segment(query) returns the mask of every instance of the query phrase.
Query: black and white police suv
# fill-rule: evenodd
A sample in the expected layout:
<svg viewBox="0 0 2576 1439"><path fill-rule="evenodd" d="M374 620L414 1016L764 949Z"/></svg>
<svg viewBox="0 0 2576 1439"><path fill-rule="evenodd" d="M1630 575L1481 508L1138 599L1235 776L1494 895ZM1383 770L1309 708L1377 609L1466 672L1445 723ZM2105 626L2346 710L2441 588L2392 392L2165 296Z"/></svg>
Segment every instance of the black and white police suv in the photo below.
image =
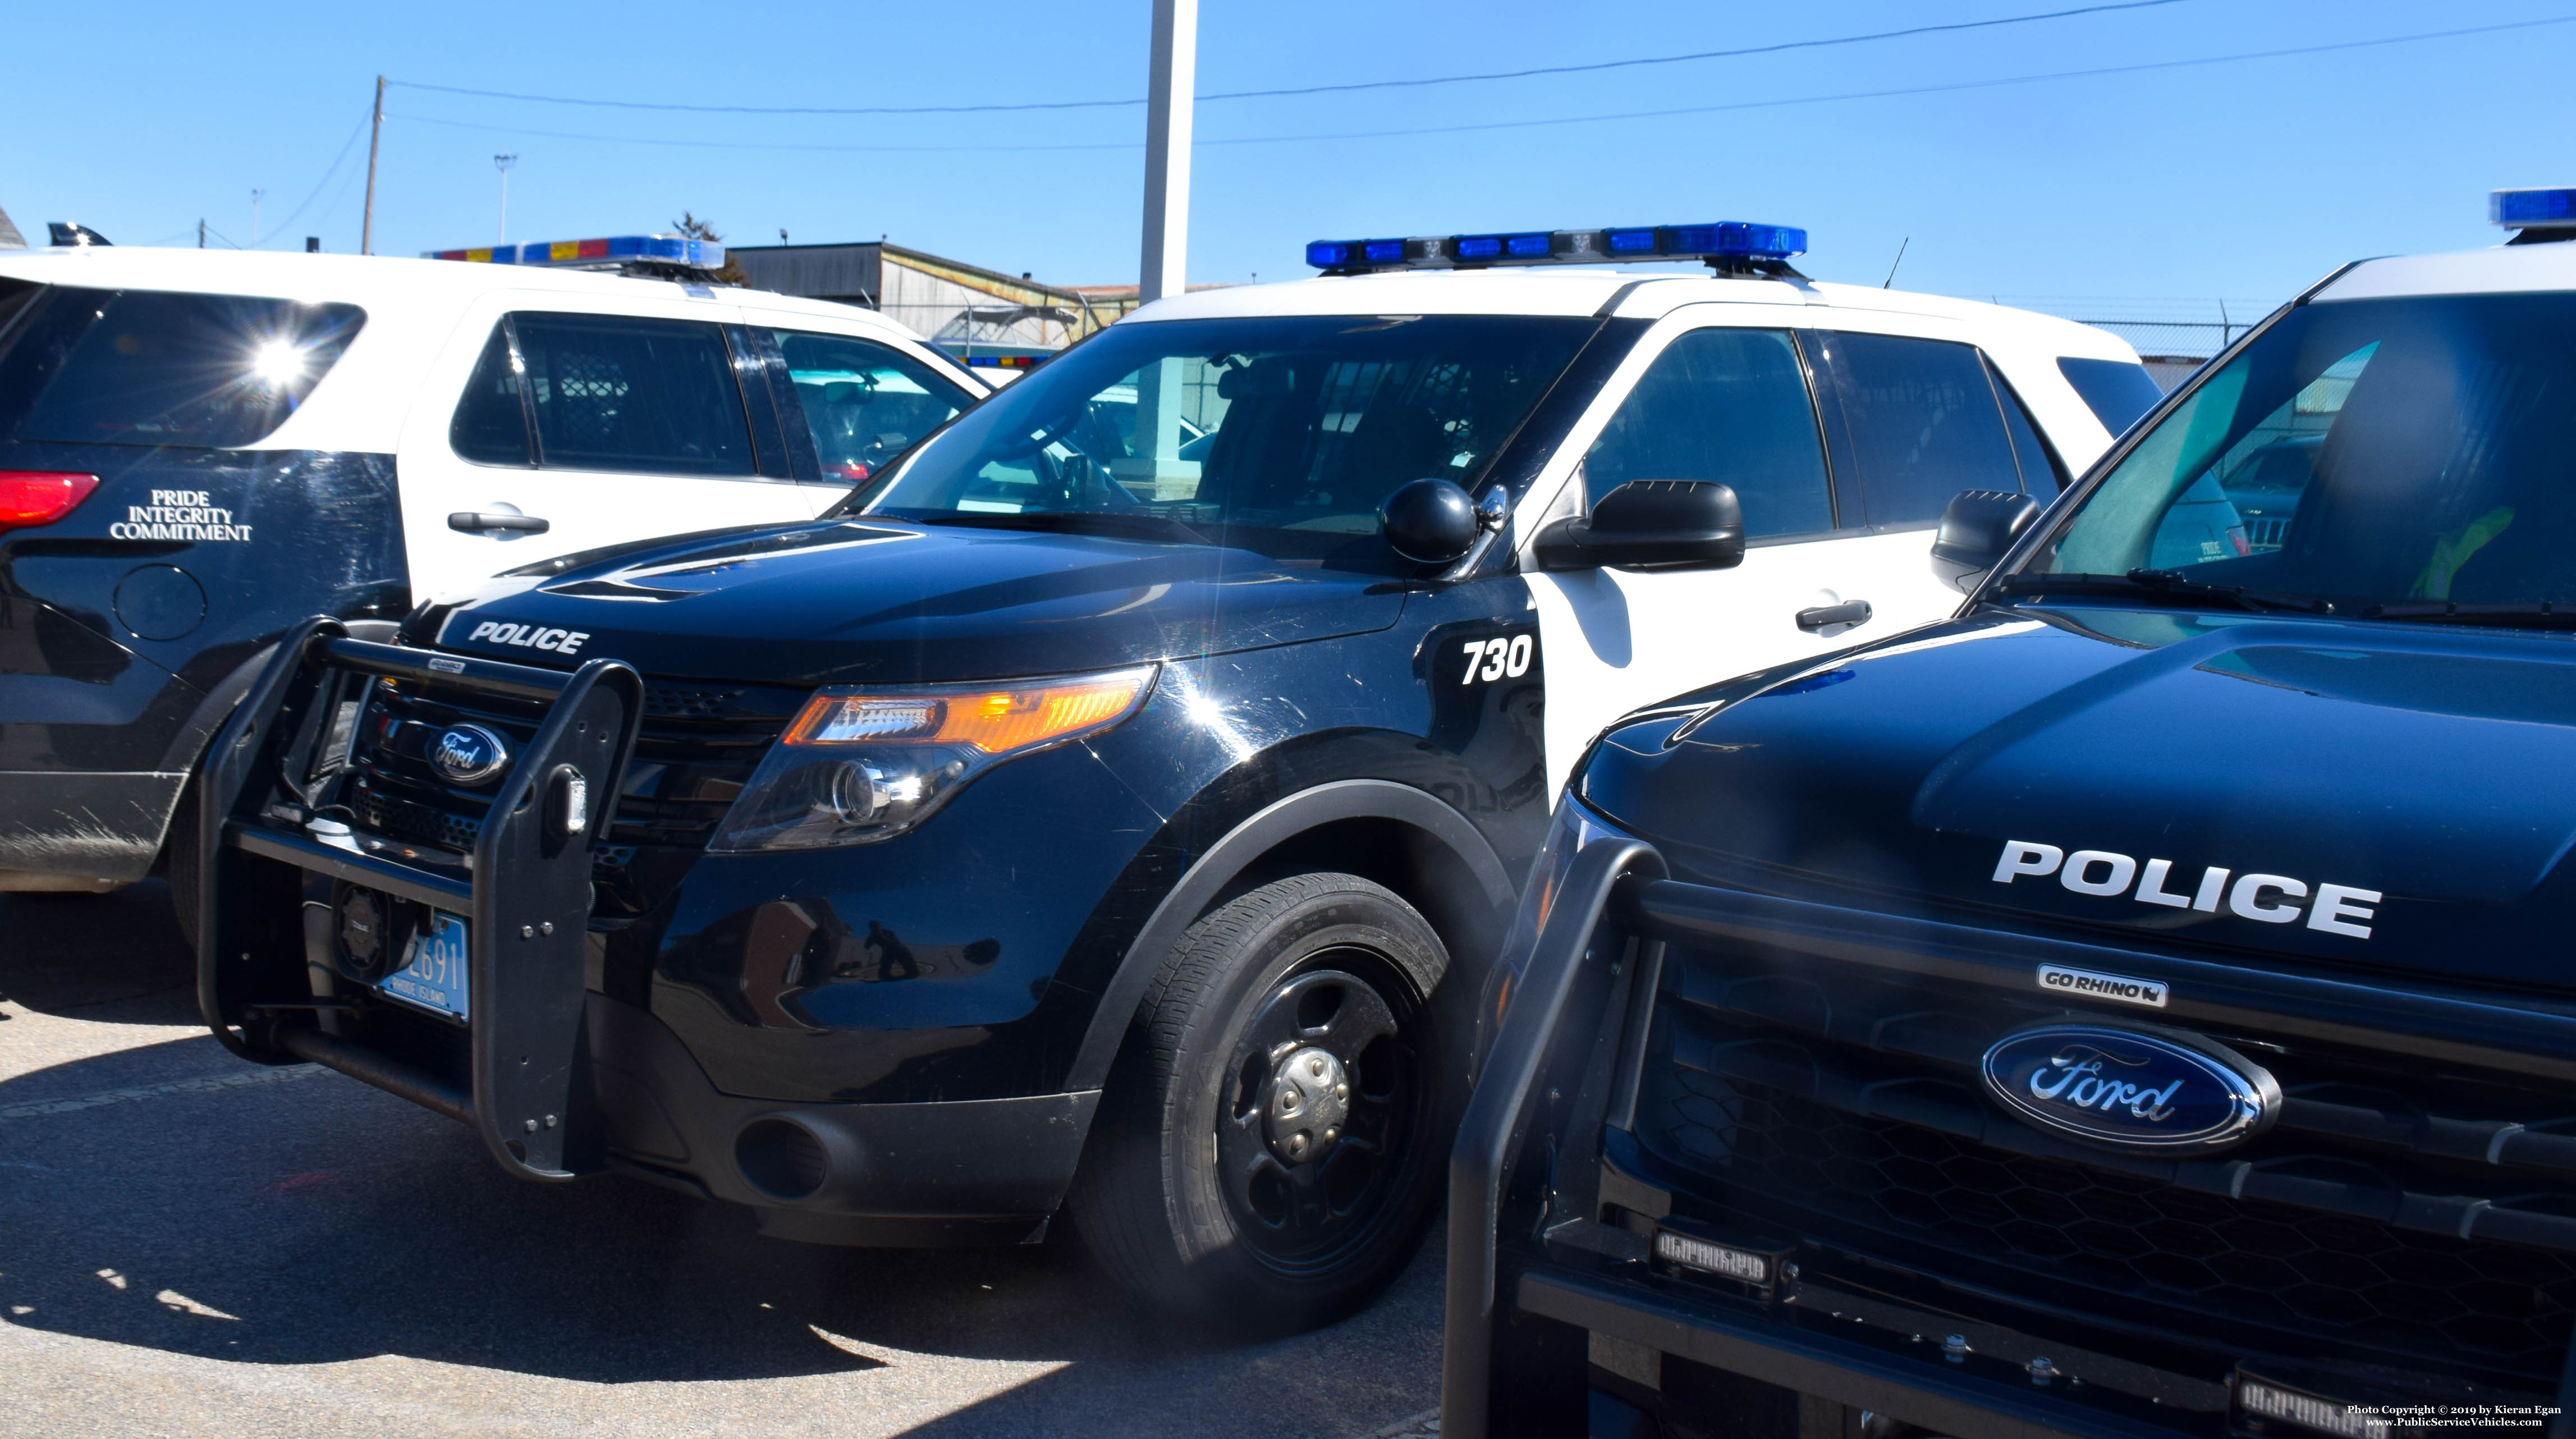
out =
<svg viewBox="0 0 2576 1439"><path fill-rule="evenodd" d="M285 630L317 612L389 632L416 601L534 559L617 542L759 521L811 520L878 464L982 394L986 388L902 327L852 307L696 283L721 248L672 236L642 236L451 253L494 263L79 246L0 251L0 890L113 890L150 870L207 743ZM172 853L174 891L192 887L195 825Z"/></svg>
<svg viewBox="0 0 2576 1439"><path fill-rule="evenodd" d="M1972 596L1951 622L1702 689L1620 720L1579 765L1505 955L1515 992L1454 1153L1445 1435L2382 1435L2533 1432L2576 1397L2576 1002L2563 938L2576 872L2576 252L2576 233L2576 191L2500 194L2518 243L2483 252L2368 261L2343 268L2218 357L2049 511L2002 493L1961 497L1933 552Z"/></svg>
<svg viewBox="0 0 2576 1439"><path fill-rule="evenodd" d="M247 1058L317 1060L472 1122L504 1168L540 1180L608 1168L752 1208L771 1234L865 1245L1033 1240L1067 1199L1091 1246L1139 1292L1262 1327L1301 1324L1365 1300L1427 1222L1480 1029L1502 992L1490 967L1566 763L1606 720L1709 669L1745 669L1940 617L1957 599L1922 572L1933 519L1960 488L2049 495L2107 444L2148 382L2120 341L2074 324L1972 304L1810 283L1787 268L1796 232L1707 226L1315 246L1319 278L1158 301L1019 379L886 468L823 521L625 548L526 567L410 616L398 644L360 643L318 622L285 648L216 750L208 813L203 998L209 1023ZM1626 273L1578 263L1706 258L1719 273Z"/></svg>

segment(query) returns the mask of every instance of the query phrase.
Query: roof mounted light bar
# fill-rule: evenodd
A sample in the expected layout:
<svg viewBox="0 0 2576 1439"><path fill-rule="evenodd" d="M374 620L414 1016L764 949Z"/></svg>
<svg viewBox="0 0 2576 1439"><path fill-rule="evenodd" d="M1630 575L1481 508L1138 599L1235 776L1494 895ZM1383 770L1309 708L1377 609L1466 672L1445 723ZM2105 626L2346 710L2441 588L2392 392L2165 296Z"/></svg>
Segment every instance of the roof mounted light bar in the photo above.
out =
<svg viewBox="0 0 2576 1439"><path fill-rule="evenodd" d="M1395 270L1479 269L1484 267L1701 260L1722 275L1766 275L1802 278L1786 262L1807 251L1807 233L1803 228L1743 222L1722 222L1706 224L1317 242L1306 246L1306 263L1331 276Z"/></svg>
<svg viewBox="0 0 2576 1439"><path fill-rule="evenodd" d="M726 247L719 243L681 236L655 234L422 252L423 258L572 269L630 270L648 273L712 272L725 266Z"/></svg>
<svg viewBox="0 0 2576 1439"><path fill-rule="evenodd" d="M2490 220L2494 224L2520 231L2508 244L2518 244L2576 240L2576 186L2495 190L2490 193Z"/></svg>

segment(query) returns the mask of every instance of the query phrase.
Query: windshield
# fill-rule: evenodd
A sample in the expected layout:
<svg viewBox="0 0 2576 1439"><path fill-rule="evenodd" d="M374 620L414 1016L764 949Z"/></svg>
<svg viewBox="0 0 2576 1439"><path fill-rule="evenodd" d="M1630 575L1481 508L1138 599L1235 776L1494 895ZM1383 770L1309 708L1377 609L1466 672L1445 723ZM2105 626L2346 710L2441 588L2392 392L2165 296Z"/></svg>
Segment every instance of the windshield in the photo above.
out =
<svg viewBox="0 0 2576 1439"><path fill-rule="evenodd" d="M850 503L866 513L960 524L1083 530L1252 548L1274 557L1368 564L1383 549L1378 509L1391 490L1432 475L1470 486L1597 325L1592 319L1500 316L1255 317L1119 324L1020 380L966 414Z"/></svg>
<svg viewBox="0 0 2576 1439"><path fill-rule="evenodd" d="M2336 612L2424 618L2576 609L2576 294L2452 295L2319 303L2294 308L2164 417L2004 588L2024 592L2047 587L2042 575L2110 577L2191 600L2215 586Z"/></svg>

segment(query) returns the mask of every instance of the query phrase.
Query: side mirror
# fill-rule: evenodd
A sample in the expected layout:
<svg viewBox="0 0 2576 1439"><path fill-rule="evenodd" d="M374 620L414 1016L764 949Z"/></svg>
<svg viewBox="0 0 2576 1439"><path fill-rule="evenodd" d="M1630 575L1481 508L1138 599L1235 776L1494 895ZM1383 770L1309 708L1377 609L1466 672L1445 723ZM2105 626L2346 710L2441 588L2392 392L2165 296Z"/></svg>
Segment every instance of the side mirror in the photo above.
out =
<svg viewBox="0 0 2576 1439"><path fill-rule="evenodd" d="M1946 506L1930 551L1930 562L1935 575L1962 593L1972 593L2043 512L2035 498L2018 492L1971 490L1957 493Z"/></svg>
<svg viewBox="0 0 2576 1439"><path fill-rule="evenodd" d="M1396 489L1383 504L1381 514L1384 537L1401 557L1422 564L1446 564L1466 554L1478 537L1482 528L1474 502L1463 488L1446 478L1417 479Z"/></svg>
<svg viewBox="0 0 2576 1439"><path fill-rule="evenodd" d="M1532 549L1541 569L1557 572L1606 567L1649 570L1720 569L1740 565L1746 552L1740 501L1731 487L1718 482L1643 480L1623 483L1595 504L1589 517L1559 520L1541 531Z"/></svg>

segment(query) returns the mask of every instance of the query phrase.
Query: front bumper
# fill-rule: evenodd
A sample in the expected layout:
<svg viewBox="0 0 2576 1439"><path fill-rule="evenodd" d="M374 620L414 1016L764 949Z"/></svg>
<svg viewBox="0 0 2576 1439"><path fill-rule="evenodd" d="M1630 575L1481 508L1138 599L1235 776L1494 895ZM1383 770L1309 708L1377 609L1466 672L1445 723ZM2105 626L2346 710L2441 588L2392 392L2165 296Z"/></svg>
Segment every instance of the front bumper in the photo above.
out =
<svg viewBox="0 0 2576 1439"><path fill-rule="evenodd" d="M2561 1014L1672 882L1652 846L1588 820L1561 826L1544 915L1522 935L1527 960L1453 1157L1444 1434L1547 1434L1604 1407L1699 1429L1732 1408L1785 1401L1795 1426L1880 1420L1878 1433L2220 1435L2411 1432L2364 1422L2352 1406L2416 1407L2455 1428L2479 1406L2523 1432L2562 1434L2571 1384L2561 1273L2576 1233L2556 1203L2566 1165L2531 1148L2508 1106L2556 1104L2576 1030ZM2163 1021L2268 1039L2289 1100L2270 1139L2212 1160L2154 1160L2079 1149L1998 1114L1959 1080L1998 1026L2063 1003L2035 991L2034 967L2051 963L2166 980L2173 990ZM2279 1235L2308 1246L2283 1286L2284 1314L2210 1306L2161 1255L2212 1242L2198 1254L2237 1273ZM2423 1077L2403 1115L2337 1078L2373 1065ZM1674 1237L1710 1244L1752 1279L1674 1264ZM2473 1319L2483 1359L2438 1334L2416 1349L2393 1337ZM2121 1287L2106 1277L2122 1249L2167 1278ZM2349 1287L2357 1256L2387 1256L2383 1292ZM2496 1076L2470 1092L2448 1072L2472 1064ZM1854 1202L1877 1192L1904 1200L1869 1218ZM2504 1112L2452 1109L2468 1093ZM1698 1127L1697 1147L1675 1148L1682 1123Z"/></svg>
<svg viewBox="0 0 2576 1439"><path fill-rule="evenodd" d="M652 1014L599 992L600 937L588 932L594 824L580 796L617 795L636 731L641 685L623 664L597 660L570 674L353 641L336 621L316 620L288 640L216 742L205 776L199 996L205 1020L227 1047L256 1062L318 1062L476 1127L496 1163L523 1178L555 1182L610 1169L760 1211L766 1233L820 1242L898 1245L1027 1240L1058 1205L1078 1159L1097 1091L937 1104L788 1103L721 1092L683 1041ZM317 818L319 758L334 708L379 676L545 702L548 716L499 785L469 855L426 849ZM470 937L463 1022L393 1004L347 975L343 900L354 888L378 896L380 917L426 908L467 918Z"/></svg>

